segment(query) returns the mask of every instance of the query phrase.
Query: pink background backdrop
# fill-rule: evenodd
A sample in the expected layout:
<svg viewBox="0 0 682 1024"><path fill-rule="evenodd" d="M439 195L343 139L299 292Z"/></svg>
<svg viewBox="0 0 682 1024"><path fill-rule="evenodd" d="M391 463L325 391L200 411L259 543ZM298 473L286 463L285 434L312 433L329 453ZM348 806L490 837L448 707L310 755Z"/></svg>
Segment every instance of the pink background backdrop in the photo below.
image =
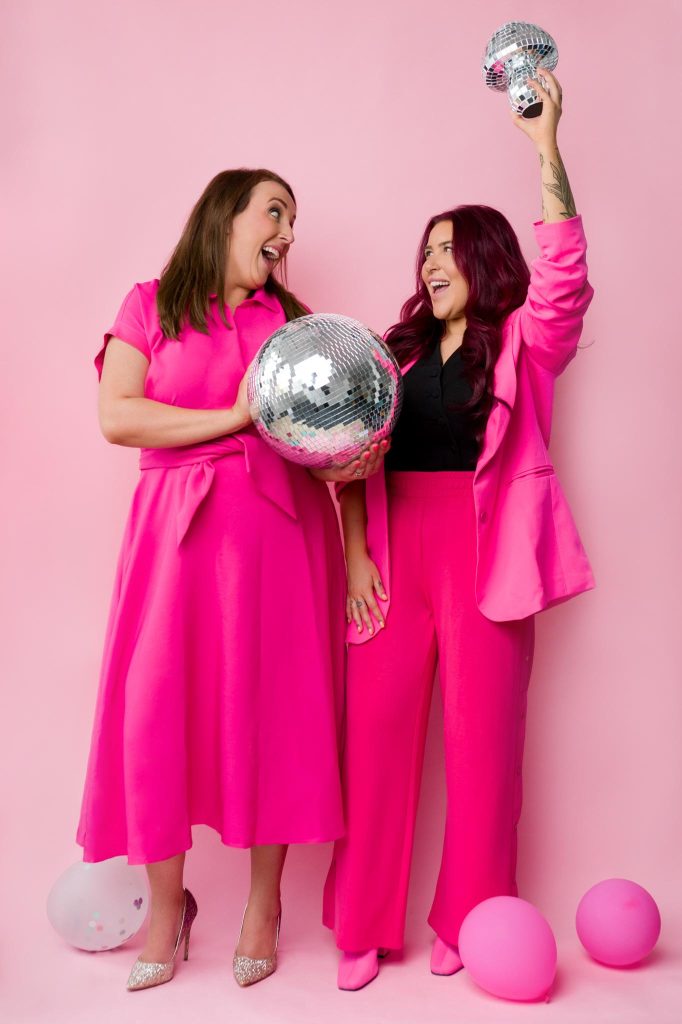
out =
<svg viewBox="0 0 682 1024"><path fill-rule="evenodd" d="M539 211L538 167L530 142L510 123L504 97L486 92L478 75L481 52L492 30L513 17L539 22L558 38L565 109L559 140L589 240L590 277L596 291L579 355L559 384L552 453L598 576L598 590L539 617L536 664L530 694L519 860L520 892L544 910L559 937L561 971L553 1003L533 1009L502 1005L478 992L466 976L436 980L428 974L429 931L424 923L440 854L443 800L440 710L434 700L403 963L386 965L378 982L356 997L335 991L335 948L318 920L328 848L293 849L285 876L282 960L277 977L247 993L236 988L228 969L246 889L248 855L223 848L207 829L197 828L187 876L201 907L191 962L170 987L137 997L134 1020L181 1019L190 1009L205 1020L319 1020L321 1012L337 1020L481 1020L530 1016L631 1021L679 1019L681 810L680 563L681 491L676 413L680 398L678 239L679 78L674 64L655 64L663 42L681 34L677 3L505 2L431 4L348 0L342 6L307 2L45 2L29 0L4 6L2 33L7 42L1 84L6 109L1 188L8 244L2 256L4 428L3 577L3 882L5 887L0 973L11 1020L112 1021L133 1011L122 985L140 942L97 957L72 952L50 931L43 908L51 883L80 854L74 840L107 608L124 518L136 476L136 452L107 445L97 430L94 353L129 285L157 276L198 193L218 169L240 165L269 165L291 180L299 201L297 239L290 261L290 283L313 309L347 312L383 332L409 292L416 243L428 215L457 202L484 201L509 215L530 259L534 254L531 226ZM662 908L664 927L659 949L646 969L619 973L591 964L579 949L572 924L577 901L588 886L610 875L631 877L650 889Z"/></svg>

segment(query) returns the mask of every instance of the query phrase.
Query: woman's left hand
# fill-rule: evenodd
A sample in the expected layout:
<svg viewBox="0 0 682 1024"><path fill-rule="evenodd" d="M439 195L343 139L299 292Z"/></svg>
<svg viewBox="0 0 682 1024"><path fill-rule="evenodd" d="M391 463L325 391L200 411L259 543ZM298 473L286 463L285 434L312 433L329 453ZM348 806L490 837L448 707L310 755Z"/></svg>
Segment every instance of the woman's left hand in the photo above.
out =
<svg viewBox="0 0 682 1024"><path fill-rule="evenodd" d="M309 469L310 473L317 478L329 482L343 482L348 483L365 479L378 471L383 463L383 459L390 447L390 439L385 439L380 442L374 442L356 459L342 466L335 466L328 469Z"/></svg>
<svg viewBox="0 0 682 1024"><path fill-rule="evenodd" d="M510 114L516 126L533 141L538 148L549 145L556 145L557 128L562 112L562 89L556 77L550 72L543 68L537 68L539 81L528 77L527 82L538 94L543 103L541 115L534 118L526 118L510 109Z"/></svg>

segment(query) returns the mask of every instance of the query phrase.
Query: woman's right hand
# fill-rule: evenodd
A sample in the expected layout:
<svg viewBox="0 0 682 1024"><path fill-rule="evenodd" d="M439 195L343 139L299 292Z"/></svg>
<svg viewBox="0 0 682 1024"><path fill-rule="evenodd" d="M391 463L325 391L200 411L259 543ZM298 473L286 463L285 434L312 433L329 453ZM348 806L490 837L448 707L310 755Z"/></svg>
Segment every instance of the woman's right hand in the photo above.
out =
<svg viewBox="0 0 682 1024"><path fill-rule="evenodd" d="M346 552L347 570L347 583L348 589L346 607L347 620L349 624L354 621L360 634L366 626L371 636L374 632L374 626L370 615L370 611L380 628L384 628L385 620L377 599L384 601L388 600L377 566L366 552Z"/></svg>
<svg viewBox="0 0 682 1024"><path fill-rule="evenodd" d="M247 383L250 370L249 366L240 383L236 399L231 411L235 418L235 424L233 431L241 430L249 426L254 421L250 410L247 395Z"/></svg>

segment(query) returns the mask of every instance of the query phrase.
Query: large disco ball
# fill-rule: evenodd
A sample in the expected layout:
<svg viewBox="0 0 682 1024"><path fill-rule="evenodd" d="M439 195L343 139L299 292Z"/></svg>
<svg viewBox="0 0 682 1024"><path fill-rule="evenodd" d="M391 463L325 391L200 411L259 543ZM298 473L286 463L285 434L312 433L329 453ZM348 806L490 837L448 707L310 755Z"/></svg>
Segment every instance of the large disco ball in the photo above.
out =
<svg viewBox="0 0 682 1024"><path fill-rule="evenodd" d="M136 934L146 918L148 905L148 887L144 867L128 865L126 857L121 856L95 863L74 862L55 882L48 896L47 915L53 927L69 944L83 950L96 951L112 949L122 944Z"/></svg>
<svg viewBox="0 0 682 1024"><path fill-rule="evenodd" d="M393 355L378 336L358 321L338 314L311 314L289 322L279 329L264 343L253 362L248 381L248 398L254 420L262 436L283 457L305 466L323 468L344 464L356 457L372 442L388 436L394 428L401 407L403 386L400 369Z"/></svg>

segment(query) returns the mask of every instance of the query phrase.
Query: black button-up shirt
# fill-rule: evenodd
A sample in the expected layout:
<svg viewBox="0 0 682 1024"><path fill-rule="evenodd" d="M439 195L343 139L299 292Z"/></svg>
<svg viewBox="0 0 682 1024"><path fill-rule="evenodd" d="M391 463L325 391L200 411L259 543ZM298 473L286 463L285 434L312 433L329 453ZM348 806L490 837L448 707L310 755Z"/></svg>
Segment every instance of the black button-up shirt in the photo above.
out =
<svg viewBox="0 0 682 1024"><path fill-rule="evenodd" d="M443 365L439 343L419 359L404 376L404 394L402 411L392 437L392 446L385 459L385 468L389 471L464 471L475 469L478 456L478 446L474 436L469 416L456 408L471 397L471 388L462 375L461 348L456 349Z"/></svg>

